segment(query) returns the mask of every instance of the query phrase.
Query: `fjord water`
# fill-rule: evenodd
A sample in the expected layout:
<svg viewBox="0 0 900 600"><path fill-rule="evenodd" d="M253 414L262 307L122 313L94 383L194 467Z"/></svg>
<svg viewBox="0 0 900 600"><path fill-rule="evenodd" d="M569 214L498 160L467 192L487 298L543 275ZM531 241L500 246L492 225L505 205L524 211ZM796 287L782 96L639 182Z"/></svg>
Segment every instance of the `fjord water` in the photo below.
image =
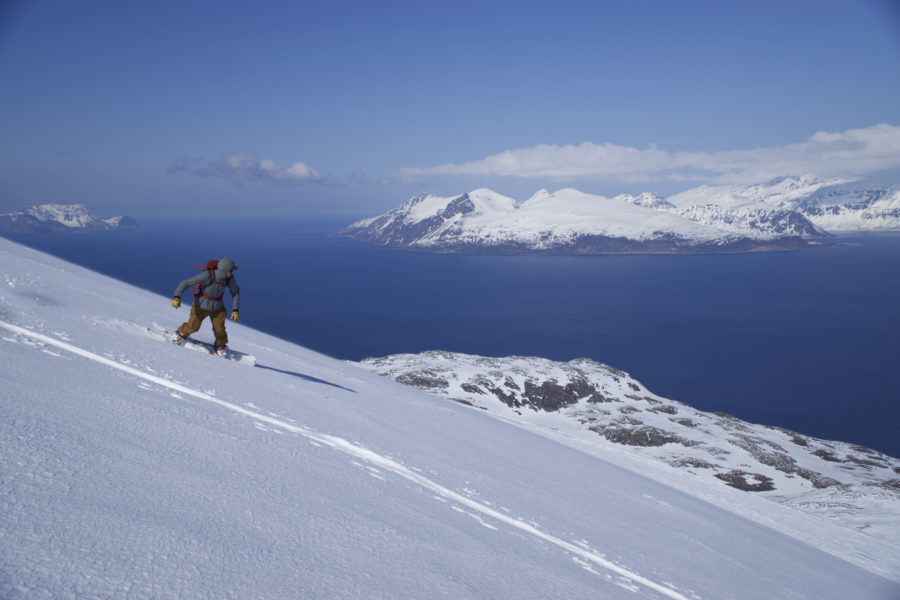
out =
<svg viewBox="0 0 900 600"><path fill-rule="evenodd" d="M330 236L351 221L282 219L233 222L212 221L203 227L167 222L143 223L139 231L62 235L8 236L20 242L160 294L165 303L179 281L197 272L193 265L228 254L240 266L241 322L337 358L354 360L372 356L437 349L492 356L533 355L558 360L587 357L627 371L656 393L704 410L726 412L749 421L793 429L813 436L858 443L899 457L900 389L900 235L876 234L838 238L839 245L807 251L712 255L554 256L451 255L397 251ZM172 327L187 319L187 310L172 312ZM240 347L239 330L231 333L231 345Z"/></svg>

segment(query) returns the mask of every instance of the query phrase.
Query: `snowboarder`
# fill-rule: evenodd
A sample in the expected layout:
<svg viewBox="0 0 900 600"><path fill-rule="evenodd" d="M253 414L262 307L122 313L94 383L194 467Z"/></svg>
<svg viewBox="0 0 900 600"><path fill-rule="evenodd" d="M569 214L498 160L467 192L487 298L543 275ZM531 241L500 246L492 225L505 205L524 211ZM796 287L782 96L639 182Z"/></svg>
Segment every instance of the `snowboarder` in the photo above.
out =
<svg viewBox="0 0 900 600"><path fill-rule="evenodd" d="M188 287L196 286L189 320L181 325L177 331L176 343L180 343L193 333L199 330L204 319L210 317L215 337L214 349L218 355L225 356L228 339L225 328L226 310L222 300L226 287L230 290L232 301L231 320L237 323L239 319L238 311L240 292L233 273L238 268L230 258L224 257L216 261L210 261L202 272L181 282L175 290L171 304L176 310L181 304L181 296Z"/></svg>

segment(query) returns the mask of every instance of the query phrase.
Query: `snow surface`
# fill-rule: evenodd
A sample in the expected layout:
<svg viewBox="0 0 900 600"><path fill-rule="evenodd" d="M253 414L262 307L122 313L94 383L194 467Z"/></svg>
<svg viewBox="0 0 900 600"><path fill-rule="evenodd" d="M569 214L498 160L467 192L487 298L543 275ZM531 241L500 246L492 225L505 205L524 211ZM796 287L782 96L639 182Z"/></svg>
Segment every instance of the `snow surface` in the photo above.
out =
<svg viewBox="0 0 900 600"><path fill-rule="evenodd" d="M232 348L254 359L237 363L166 343L147 332L153 324L174 326L188 315L168 307L169 300L0 239L0 598L716 598L900 598L900 568L877 557L843 559L779 531L779 519L765 526L592 455L240 325L229 325ZM824 541L832 532L827 526L806 536Z"/></svg>
<svg viewBox="0 0 900 600"><path fill-rule="evenodd" d="M473 407L636 472L656 471L653 478L766 524L780 519L779 529L824 548L821 537L805 538L807 532L818 529L808 522L799 528L793 527L797 511L777 512L777 508L746 500L722 488L727 485L741 489L740 496L749 494L794 507L805 513L862 532L866 536L846 535L836 531L827 538L828 551L852 560L854 555L880 556L886 564L897 556L896 540L900 540L900 459L849 443L819 439L780 428L750 423L726 414L705 412L655 394L625 372L585 358L562 362L536 357L488 357L437 351L369 358L359 363L365 369Z"/></svg>

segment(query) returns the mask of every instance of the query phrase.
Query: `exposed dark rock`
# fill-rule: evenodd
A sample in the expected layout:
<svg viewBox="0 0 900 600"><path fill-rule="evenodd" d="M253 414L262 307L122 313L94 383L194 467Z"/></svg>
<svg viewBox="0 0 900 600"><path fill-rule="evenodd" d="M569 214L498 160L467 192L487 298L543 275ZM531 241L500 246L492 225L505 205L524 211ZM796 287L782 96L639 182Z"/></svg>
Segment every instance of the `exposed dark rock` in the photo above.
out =
<svg viewBox="0 0 900 600"><path fill-rule="evenodd" d="M889 462L893 459L891 457L876 450L860 445L852 445L851 449L856 452L867 455L872 460L884 462ZM885 468L887 468L887 465L879 465Z"/></svg>
<svg viewBox="0 0 900 600"><path fill-rule="evenodd" d="M594 393L594 387L583 377L573 377L565 388L566 392L573 396L576 400L587 397Z"/></svg>
<svg viewBox="0 0 900 600"><path fill-rule="evenodd" d="M396 378L397 382L423 389L445 389L449 387L449 382L445 379L425 374L402 374Z"/></svg>
<svg viewBox="0 0 900 600"><path fill-rule="evenodd" d="M572 388L572 384L563 387L554 381L545 381L538 386L527 380L524 385L524 395L530 405L538 409L550 412L558 410L564 406L576 403L579 399L578 393Z"/></svg>
<svg viewBox="0 0 900 600"><path fill-rule="evenodd" d="M441 214L441 215L446 221L457 215L469 213L475 211L475 206L468 194L464 194L451 202L450 202Z"/></svg>
<svg viewBox="0 0 900 600"><path fill-rule="evenodd" d="M455 402L465 405L469 406L474 407L474 404L469 401L462 399L454 399ZM483 408L482 408L482 410L487 410Z"/></svg>
<svg viewBox="0 0 900 600"><path fill-rule="evenodd" d="M787 474L796 474L812 483L815 488L823 488L841 484L839 482L814 471L797 466L797 461L776 444L770 441L758 439L743 435L735 435L729 441L733 444L744 449L755 459L759 462ZM767 445L776 449L776 452L768 451L761 446Z"/></svg>
<svg viewBox="0 0 900 600"><path fill-rule="evenodd" d="M515 394L506 392L496 386L492 386L487 389L502 402L511 408L520 408L525 405L521 402L520 402Z"/></svg>
<svg viewBox="0 0 900 600"><path fill-rule="evenodd" d="M739 434L730 437L729 442L745 450L758 461L763 464L785 473L794 473L797 469L795 459L788 455L785 451L769 441ZM773 446L779 451L773 452L769 451L762 447L763 444Z"/></svg>
<svg viewBox="0 0 900 600"><path fill-rule="evenodd" d="M782 427L772 426L765 425L765 427L772 430L781 432L791 438L791 442L799 446L808 447L809 444L806 438L796 432L790 430Z"/></svg>
<svg viewBox="0 0 900 600"><path fill-rule="evenodd" d="M867 467L886 468L888 467L884 463L873 460L867 459L863 459L849 454L844 462L848 462Z"/></svg>
<svg viewBox="0 0 900 600"><path fill-rule="evenodd" d="M677 467L686 467L693 468L712 469L717 468L717 465L703 460L691 457L683 457L678 459L667 461L670 464Z"/></svg>
<svg viewBox="0 0 900 600"><path fill-rule="evenodd" d="M587 400L587 402L592 403L615 403L622 401L616 398L603 395L600 391L595 391Z"/></svg>
<svg viewBox="0 0 900 600"><path fill-rule="evenodd" d="M726 473L721 473L715 474L715 477L725 482L730 486L745 491L757 492L770 491L775 489L772 479L764 475L756 473L748 473L744 471L737 470L733 470ZM748 481L748 477L755 481L757 483L752 483Z"/></svg>
<svg viewBox="0 0 900 600"><path fill-rule="evenodd" d="M792 472L811 482L813 486L818 489L822 489L834 486L841 485L841 482L823 475L817 472L802 468L795 468Z"/></svg>
<svg viewBox="0 0 900 600"><path fill-rule="evenodd" d="M831 453L825 450L820 449L812 452L811 454L829 462L843 462L838 458Z"/></svg>
<svg viewBox="0 0 900 600"><path fill-rule="evenodd" d="M670 443L678 443L686 446L693 445L693 442L653 427L644 425L635 427L626 427L612 426L592 429L611 442L625 445L646 447L661 446Z"/></svg>

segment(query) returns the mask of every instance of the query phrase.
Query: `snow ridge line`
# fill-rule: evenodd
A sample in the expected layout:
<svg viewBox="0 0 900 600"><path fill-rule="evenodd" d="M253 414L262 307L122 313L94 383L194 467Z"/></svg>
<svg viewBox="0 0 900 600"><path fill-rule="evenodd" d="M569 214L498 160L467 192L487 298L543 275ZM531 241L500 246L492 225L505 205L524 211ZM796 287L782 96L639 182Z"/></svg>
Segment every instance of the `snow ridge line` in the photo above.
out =
<svg viewBox="0 0 900 600"><path fill-rule="evenodd" d="M544 532L532 525L516 519L443 486L436 482L387 457L352 443L345 439L328 434L316 432L308 428L283 421L216 398L205 393L145 372L62 341L1 320L0 326L13 332L39 341L167 388L217 405L233 412L305 437L313 441L391 472L437 494L446 499L465 506L495 520L545 541L601 567L675 600L689 600L687 597L672 589L644 577L614 563L591 551Z"/></svg>

